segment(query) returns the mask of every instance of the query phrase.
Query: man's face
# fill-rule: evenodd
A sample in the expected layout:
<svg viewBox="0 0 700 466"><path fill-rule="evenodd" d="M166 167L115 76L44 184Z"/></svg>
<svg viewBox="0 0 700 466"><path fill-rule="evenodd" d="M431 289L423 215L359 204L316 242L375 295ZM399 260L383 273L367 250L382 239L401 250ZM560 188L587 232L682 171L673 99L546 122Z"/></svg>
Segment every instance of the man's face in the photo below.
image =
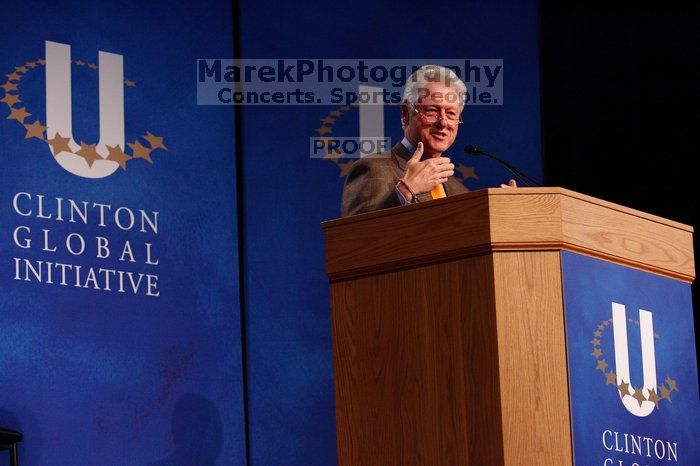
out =
<svg viewBox="0 0 700 466"><path fill-rule="evenodd" d="M422 88L417 103L413 106L404 104L402 108L402 116L405 127L404 134L414 145L422 141L424 145L424 153L429 157L445 152L453 143L458 133L460 106L458 93L452 88L445 85L441 82L433 82Z"/></svg>

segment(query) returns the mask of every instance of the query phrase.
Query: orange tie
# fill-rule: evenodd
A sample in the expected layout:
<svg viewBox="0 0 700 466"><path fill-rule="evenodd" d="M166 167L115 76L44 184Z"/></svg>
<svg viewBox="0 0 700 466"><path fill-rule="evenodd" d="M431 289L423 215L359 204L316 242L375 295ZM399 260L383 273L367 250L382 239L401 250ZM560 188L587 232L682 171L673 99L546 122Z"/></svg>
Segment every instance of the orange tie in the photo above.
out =
<svg viewBox="0 0 700 466"><path fill-rule="evenodd" d="M444 188L442 184L439 184L434 188L430 192L432 199L437 199L446 197L446 194Z"/></svg>

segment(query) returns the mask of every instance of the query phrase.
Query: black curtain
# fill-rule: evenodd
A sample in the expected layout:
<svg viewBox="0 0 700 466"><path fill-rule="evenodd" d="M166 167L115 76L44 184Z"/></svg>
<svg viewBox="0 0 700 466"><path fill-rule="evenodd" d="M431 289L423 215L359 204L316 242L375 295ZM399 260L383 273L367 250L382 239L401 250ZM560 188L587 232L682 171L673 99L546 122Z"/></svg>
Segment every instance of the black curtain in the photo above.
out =
<svg viewBox="0 0 700 466"><path fill-rule="evenodd" d="M699 100L698 20L697 9L683 9L670 3L611 11L609 7L591 4L572 4L555 0L540 0L542 63L542 110L545 180L547 185L560 186L698 227L698 172L693 168L698 157L698 106ZM696 345L698 340L698 312L695 313ZM697 286L693 285L694 302L697 307ZM696 231L695 244L697 271L698 244Z"/></svg>

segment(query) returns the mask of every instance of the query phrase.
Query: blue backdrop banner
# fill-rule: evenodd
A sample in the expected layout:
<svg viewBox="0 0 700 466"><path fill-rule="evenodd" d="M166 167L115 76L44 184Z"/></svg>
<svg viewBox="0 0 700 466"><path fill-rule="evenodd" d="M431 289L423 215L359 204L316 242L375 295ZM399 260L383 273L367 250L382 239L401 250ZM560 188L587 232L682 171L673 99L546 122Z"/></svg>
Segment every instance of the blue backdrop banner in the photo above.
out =
<svg viewBox="0 0 700 466"><path fill-rule="evenodd" d="M344 6L316 1L262 8L256 3L222 1L85 2L74 0L54 5L36 1L21 2L4 12L0 64L0 153L4 163L0 191L0 367L4 375L0 384L0 425L22 429L25 464L94 464L97 459L118 464L170 465L244 464L247 452L253 465L332 465L336 463L332 358L328 294L320 221L338 217L343 180L354 158L331 144L369 137L390 145L402 138L397 102L372 108L345 101L251 105L241 108L236 122L231 106L210 106L210 88L198 86L200 62L212 68L233 58L266 64L279 59L378 64L460 62L474 100L469 102L451 156L457 167L456 176L470 189L496 186L511 175L487 159L473 159L460 152L466 143L500 154L535 177L541 177L537 1L446 2L427 14L420 5L398 5L362 0ZM237 208L240 212L244 270L237 269ZM243 278L245 342L241 342L239 272ZM249 452L245 451L244 390L247 395ZM242 185L236 186L235 154L240 160ZM242 375L242 347L246 348L247 378ZM241 53L234 58L232 37Z"/></svg>
<svg viewBox="0 0 700 466"><path fill-rule="evenodd" d="M197 107L194 67L198 58L210 55L232 57L232 19L230 2L219 0L193 2L139 1L21 2L5 9L0 37L0 154L3 166L0 193L0 425L23 431L22 465L239 465L245 462L238 285L233 110L229 107Z"/></svg>
<svg viewBox="0 0 700 466"><path fill-rule="evenodd" d="M333 105L254 105L242 107L242 192L247 350L251 466L279 465L328 466L336 463L336 452L328 282L325 274L324 241L319 222L339 217L343 178L354 159L332 150L315 152L311 138L356 138L362 134L361 107L344 102ZM432 62L442 59L474 64L481 59L501 68L502 100L493 105L467 105L455 144L448 153L457 167L456 174L469 189L497 186L512 175L489 159L476 159L461 152L465 144L473 144L503 156L533 177L541 177L539 106L539 71L537 1L506 1L489 2L449 1L436 5L417 2L401 3L362 0L332 3L319 1L276 3L273 9L248 1L240 2L240 58L251 63L273 59L298 60L357 63ZM388 137L392 145L403 138L398 104L370 109L364 136Z"/></svg>
<svg viewBox="0 0 700 466"><path fill-rule="evenodd" d="M691 465L700 464L700 428L696 416L700 409L695 351L691 289L689 284L571 253L564 252L562 260L570 382L570 391L575 463L579 465L618 466L676 464Z"/></svg>

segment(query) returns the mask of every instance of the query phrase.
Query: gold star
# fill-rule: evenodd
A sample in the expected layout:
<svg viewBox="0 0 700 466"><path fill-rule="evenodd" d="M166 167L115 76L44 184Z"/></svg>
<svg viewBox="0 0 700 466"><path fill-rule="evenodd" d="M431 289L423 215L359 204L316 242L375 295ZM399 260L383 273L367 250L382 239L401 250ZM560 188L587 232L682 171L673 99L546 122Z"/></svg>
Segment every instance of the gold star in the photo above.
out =
<svg viewBox="0 0 700 466"><path fill-rule="evenodd" d="M22 108L11 108L11 112L7 119L13 119L18 121L23 124L26 117L30 116L32 114L27 112L25 107L20 107Z"/></svg>
<svg viewBox="0 0 700 466"><path fill-rule="evenodd" d="M343 163L338 163L338 167L339 166L341 170L340 177L348 176L347 175L352 165L353 165L354 161L351 161Z"/></svg>
<svg viewBox="0 0 700 466"><path fill-rule="evenodd" d="M76 60L75 63L76 65L80 66L84 66L86 63L84 61L80 60Z"/></svg>
<svg viewBox="0 0 700 466"><path fill-rule="evenodd" d="M25 135L25 139L33 138L37 138L43 140L45 139L43 134L47 127L42 125L39 120L38 120L31 124L25 124L23 125L27 131Z"/></svg>
<svg viewBox="0 0 700 466"><path fill-rule="evenodd" d="M321 136L325 134L332 133L332 129L324 125L323 125L318 128L314 130L319 133L320 137Z"/></svg>
<svg viewBox="0 0 700 466"><path fill-rule="evenodd" d="M665 380L669 387L670 391L678 391L678 389L676 385L676 381L667 376L666 380Z"/></svg>
<svg viewBox="0 0 700 466"><path fill-rule="evenodd" d="M625 395L630 395L629 388L630 385L622 380L620 384L616 386L619 390L622 397L627 396Z"/></svg>
<svg viewBox="0 0 700 466"><path fill-rule="evenodd" d="M156 136L149 132L147 132L145 136L142 137L148 141L150 145L152 150L160 148L168 152L168 148L163 144L163 137Z"/></svg>
<svg viewBox="0 0 700 466"><path fill-rule="evenodd" d="M29 62L29 61L25 63L25 66L29 68L35 68L37 66L35 62Z"/></svg>
<svg viewBox="0 0 700 466"><path fill-rule="evenodd" d="M56 156L62 152L73 153L68 143L72 139L68 137L63 137L58 133L56 133L53 139L47 140L47 144L51 146L54 156Z"/></svg>
<svg viewBox="0 0 700 466"><path fill-rule="evenodd" d="M46 63L44 59L40 59L36 60L36 62L42 65L46 65L44 64Z"/></svg>
<svg viewBox="0 0 700 466"><path fill-rule="evenodd" d="M596 338L597 339L592 340L591 342L593 346L598 346L600 344L600 340Z"/></svg>
<svg viewBox="0 0 700 466"><path fill-rule="evenodd" d="M592 355L597 358L603 354L601 350L598 348L597 348L593 351Z"/></svg>
<svg viewBox="0 0 700 466"><path fill-rule="evenodd" d="M348 105L346 105L339 108L339 110L343 112L349 111L351 107Z"/></svg>
<svg viewBox="0 0 700 466"><path fill-rule="evenodd" d="M336 161L336 164L338 160L344 156L343 152L337 149L333 149L329 151L323 156L323 159Z"/></svg>
<svg viewBox="0 0 700 466"><path fill-rule="evenodd" d="M672 402L670 394L671 394L671 391L664 385L662 385L659 387L661 391L661 399L665 399L664 398L669 400L669 402Z"/></svg>
<svg viewBox="0 0 700 466"><path fill-rule="evenodd" d="M118 163L123 170L126 170L126 162L132 158L125 153L124 153L120 146L118 145L114 147L110 146L106 146L109 152L107 160L113 161Z"/></svg>
<svg viewBox="0 0 700 466"><path fill-rule="evenodd" d="M125 82L126 86L131 87L136 87L136 83L133 81L126 79L125 78Z"/></svg>
<svg viewBox="0 0 700 466"><path fill-rule="evenodd" d="M1 87L5 89L6 93L9 91L14 90L18 90L18 85L15 83L8 82L4 83L6 84L0 85L0 87Z"/></svg>
<svg viewBox="0 0 700 466"><path fill-rule="evenodd" d="M479 179L475 172L475 168L473 167L468 167L460 163L457 169L457 171L461 173L464 179Z"/></svg>
<svg viewBox="0 0 700 466"><path fill-rule="evenodd" d="M655 406L658 410L658 403L660 399L654 389L648 391L648 401L653 402Z"/></svg>
<svg viewBox="0 0 700 466"><path fill-rule="evenodd" d="M333 116L338 117L342 115L342 112L341 112L337 110L336 111L332 111L328 113Z"/></svg>
<svg viewBox="0 0 700 466"><path fill-rule="evenodd" d="M29 70L27 68L23 66L18 66L20 67L15 67L15 71L19 73L25 73Z"/></svg>
<svg viewBox="0 0 700 466"><path fill-rule="evenodd" d="M594 334L596 337L600 337L602 333L602 331L600 330L596 330L598 331L594 332Z"/></svg>
<svg viewBox="0 0 700 466"><path fill-rule="evenodd" d="M608 365L604 359L603 360L599 360L596 369L598 370L602 370L600 371L605 372L605 370L608 366Z"/></svg>
<svg viewBox="0 0 700 466"><path fill-rule="evenodd" d="M95 64L93 63L89 63L91 64L88 64L88 67L94 70L95 70L99 67Z"/></svg>
<svg viewBox="0 0 700 466"><path fill-rule="evenodd" d="M15 104L22 101L19 99L19 95L5 93L5 95L0 101L6 103L10 108Z"/></svg>
<svg viewBox="0 0 700 466"><path fill-rule="evenodd" d="M153 164L150 154L151 150L145 147L137 140L133 143L126 143L132 150L133 158L141 158L145 159L149 163Z"/></svg>
<svg viewBox="0 0 700 466"><path fill-rule="evenodd" d="M87 144L81 141L80 146L82 147L75 154L82 156L86 161L89 167L93 166L94 162L101 159L100 155L96 152L96 144Z"/></svg>
<svg viewBox="0 0 700 466"><path fill-rule="evenodd" d="M326 117L321 119L325 126L325 124L331 124L335 122L336 120L335 118L329 117Z"/></svg>
<svg viewBox="0 0 700 466"><path fill-rule="evenodd" d="M11 73L13 74L7 74L6 76L8 80L8 81L19 80L21 79L20 75L15 72Z"/></svg>
<svg viewBox="0 0 700 466"><path fill-rule="evenodd" d="M335 138L331 137L318 137L317 140L322 143L323 148L324 147L327 147L331 142L335 140Z"/></svg>
<svg viewBox="0 0 700 466"><path fill-rule="evenodd" d="M600 332L601 331L605 328L604 324L601 323L597 328Z"/></svg>
<svg viewBox="0 0 700 466"><path fill-rule="evenodd" d="M635 389L635 393L631 396L634 398L638 401L640 407L645 400L646 402L646 399L643 394L643 387L636 388L632 387Z"/></svg>
<svg viewBox="0 0 700 466"><path fill-rule="evenodd" d="M616 377L615 373L611 371L612 372L609 372L605 373L606 377L606 385L611 385L616 386Z"/></svg>

